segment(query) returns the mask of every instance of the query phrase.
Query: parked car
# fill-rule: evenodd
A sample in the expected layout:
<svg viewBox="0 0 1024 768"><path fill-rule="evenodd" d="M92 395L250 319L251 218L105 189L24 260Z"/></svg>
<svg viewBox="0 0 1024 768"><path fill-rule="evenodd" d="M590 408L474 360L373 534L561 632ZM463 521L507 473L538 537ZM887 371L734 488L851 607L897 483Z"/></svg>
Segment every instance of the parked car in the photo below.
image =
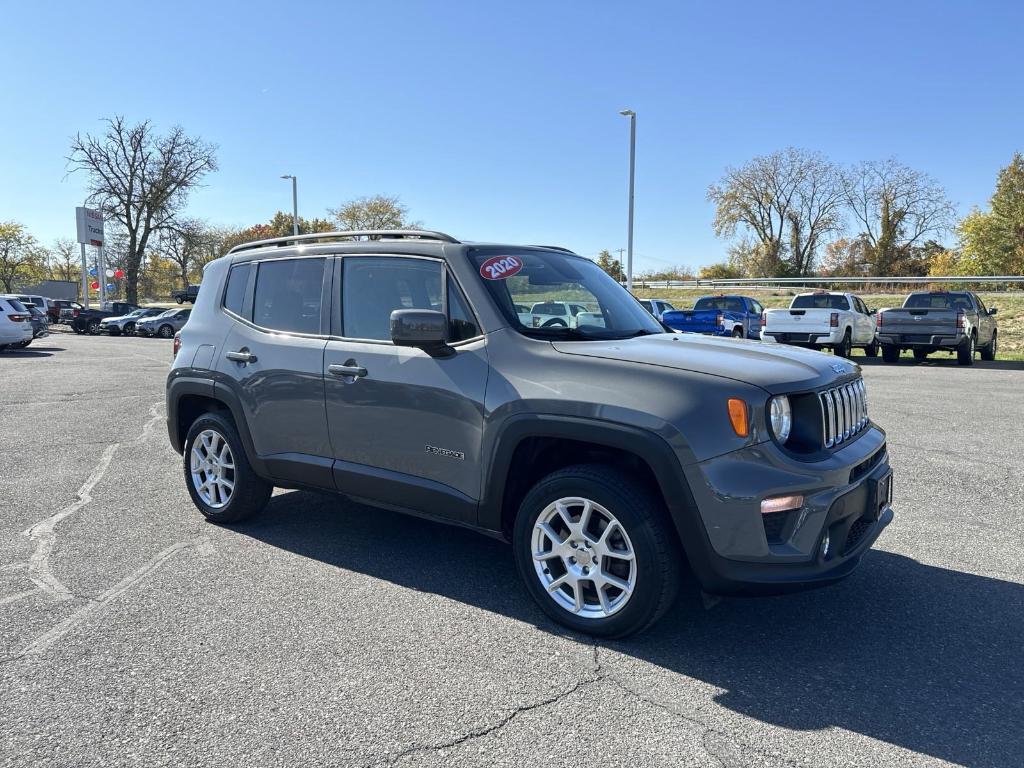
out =
<svg viewBox="0 0 1024 768"><path fill-rule="evenodd" d="M141 336L158 336L162 338L173 338L176 332L182 329L190 315L192 309L171 309L154 316L145 318L136 322L135 333Z"/></svg>
<svg viewBox="0 0 1024 768"><path fill-rule="evenodd" d="M878 355L873 314L859 297L851 293L820 291L796 295L788 309L772 309L764 311L760 336L762 340L818 349L829 348L838 356L849 357L853 347L862 347L869 358Z"/></svg>
<svg viewBox="0 0 1024 768"><path fill-rule="evenodd" d="M172 295L174 299L178 304L182 304L186 302L190 303L194 303L198 295L200 287L199 285L189 285L187 289L175 291Z"/></svg>
<svg viewBox="0 0 1024 768"><path fill-rule="evenodd" d="M0 295L0 352L10 347L23 348L28 346L33 338L33 330L31 322L31 313L16 297L5 295Z"/></svg>
<svg viewBox="0 0 1024 768"><path fill-rule="evenodd" d="M876 335L882 349L883 360L889 363L896 362L902 349L911 349L917 360L924 360L930 353L941 351L956 353L958 364L972 365L977 350L984 360L995 360L998 343L997 308L988 309L975 293L968 291L938 291L912 292L905 300L902 307L882 310L876 316Z"/></svg>
<svg viewBox="0 0 1024 768"><path fill-rule="evenodd" d="M205 267L204 288L179 339L165 394L170 443L183 458L185 483L196 508L212 522L229 525L261 512L275 486L323 489L507 538L528 591L549 616L575 631L620 637L645 628L669 610L686 566L709 594L759 594L832 583L848 575L893 516L886 436L868 417L864 383L857 365L800 349L669 332L593 261L554 248L464 243L440 232L359 232L375 240L357 243L350 232L242 245ZM605 326L536 326L521 321L515 305L531 305L540 285L553 302L598 307Z"/></svg>
<svg viewBox="0 0 1024 768"><path fill-rule="evenodd" d="M47 316L38 306L34 305L30 306L26 305L26 308L29 312L31 316L30 320L33 330L33 339L43 338L49 335L49 324Z"/></svg>
<svg viewBox="0 0 1024 768"><path fill-rule="evenodd" d="M671 303L663 299L653 298L651 299L639 299L641 306L659 320L663 320L663 316L665 312L672 311L676 309Z"/></svg>
<svg viewBox="0 0 1024 768"><path fill-rule="evenodd" d="M677 310L668 312L661 318L664 323L675 330L692 333L755 339L759 338L763 309L762 305L753 298L735 295L703 296L696 301L692 310Z"/></svg>
<svg viewBox="0 0 1024 768"><path fill-rule="evenodd" d="M61 319L69 324L76 333L96 335L100 332L100 322L107 317L124 316L140 308L136 305L123 302L109 302L104 309L86 309L79 307L65 308L61 310Z"/></svg>
<svg viewBox="0 0 1024 768"><path fill-rule="evenodd" d="M75 301L56 299L58 300L51 300L46 311L51 325L64 323L65 319L61 315L62 310L67 309L71 310L83 308L81 304Z"/></svg>
<svg viewBox="0 0 1024 768"><path fill-rule="evenodd" d="M43 313L47 313L51 304L52 300L40 295L19 295L21 294L15 296L26 308L32 305L40 309Z"/></svg>
<svg viewBox="0 0 1024 768"><path fill-rule="evenodd" d="M100 322L99 330L113 336L124 334L131 335L135 333L136 324L139 320L156 316L168 311L166 307L148 307L136 309L126 315L104 318Z"/></svg>
<svg viewBox="0 0 1024 768"><path fill-rule="evenodd" d="M596 314L584 304L560 301L546 301L533 304L529 312L529 323L533 327L564 327L573 328L577 327L580 314L586 319L592 320Z"/></svg>

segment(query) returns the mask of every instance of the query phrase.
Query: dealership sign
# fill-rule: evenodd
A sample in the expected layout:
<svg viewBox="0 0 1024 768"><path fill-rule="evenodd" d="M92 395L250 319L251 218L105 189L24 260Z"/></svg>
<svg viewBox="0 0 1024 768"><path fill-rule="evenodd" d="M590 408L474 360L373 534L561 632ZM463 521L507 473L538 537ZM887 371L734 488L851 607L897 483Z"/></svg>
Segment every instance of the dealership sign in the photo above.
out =
<svg viewBox="0 0 1024 768"><path fill-rule="evenodd" d="M104 228L102 216L100 211L83 207L76 207L77 237L79 243L99 246L103 245Z"/></svg>

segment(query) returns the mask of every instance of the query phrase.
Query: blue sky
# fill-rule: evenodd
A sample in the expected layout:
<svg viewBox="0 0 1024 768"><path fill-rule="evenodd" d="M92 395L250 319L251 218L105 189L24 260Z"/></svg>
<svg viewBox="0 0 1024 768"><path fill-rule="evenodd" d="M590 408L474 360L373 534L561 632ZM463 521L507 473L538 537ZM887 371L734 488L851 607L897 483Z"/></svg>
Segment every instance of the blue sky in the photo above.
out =
<svg viewBox="0 0 1024 768"><path fill-rule="evenodd" d="M938 178L962 212L987 202L998 170L1024 147L1024 64L1019 58L1024 2L616 2L225 2L140 3L135 2L8 3L0 62L6 109L0 124L0 220L21 220L42 241L74 236L73 207L81 201L85 179L66 175L64 158L73 133L102 130L100 119L118 113L165 128L175 124L219 146L220 169L191 199L189 213L223 225L251 225L290 207L290 184L278 178L284 172L298 175L300 215L310 217L353 197L377 193L400 195L417 220L463 239L562 244L588 255L625 246L628 121L617 113L626 106L638 112L635 252L638 270L711 263L723 258L728 244L713 235L706 191L726 166L790 145L819 150L840 163L893 156Z"/></svg>

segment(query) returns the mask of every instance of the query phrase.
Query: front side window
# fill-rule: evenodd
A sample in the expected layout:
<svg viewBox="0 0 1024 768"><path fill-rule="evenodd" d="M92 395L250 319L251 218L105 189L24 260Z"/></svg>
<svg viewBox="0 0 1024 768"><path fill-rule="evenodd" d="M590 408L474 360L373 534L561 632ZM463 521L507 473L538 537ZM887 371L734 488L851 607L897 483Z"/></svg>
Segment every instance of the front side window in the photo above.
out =
<svg viewBox="0 0 1024 768"><path fill-rule="evenodd" d="M285 332L315 334L320 333L323 278L325 258L306 258L302 259L282 259L259 263L253 302L253 321L256 325L272 330Z"/></svg>
<svg viewBox="0 0 1024 768"><path fill-rule="evenodd" d="M496 304L512 327L527 335L546 338L585 339L618 338L666 332L659 322L619 284L592 261L575 255L559 251L509 249L492 247L474 248L470 254L474 269ZM574 314L567 309L571 304L577 307ZM531 309L526 313L517 308L525 306Z"/></svg>
<svg viewBox="0 0 1024 768"><path fill-rule="evenodd" d="M421 309L443 311L441 296L442 286L442 263L435 260L395 257L345 257L344 262L342 293L343 334L349 338L390 341L390 315L394 309Z"/></svg>

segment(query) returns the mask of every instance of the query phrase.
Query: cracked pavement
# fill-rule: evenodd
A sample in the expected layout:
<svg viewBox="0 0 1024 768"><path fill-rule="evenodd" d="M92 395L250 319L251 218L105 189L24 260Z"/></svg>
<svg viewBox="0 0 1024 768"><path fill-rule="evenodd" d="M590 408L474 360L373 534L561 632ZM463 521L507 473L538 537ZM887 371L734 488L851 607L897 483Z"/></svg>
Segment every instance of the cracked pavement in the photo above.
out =
<svg viewBox="0 0 1024 768"><path fill-rule="evenodd" d="M164 431L162 397L171 344L162 340L82 337L57 333L22 352L0 354L0 619L0 766L526 765L735 766L1017 766L1024 751L1024 673L1019 662L1024 632L1024 403L1024 366L981 364L967 370L947 361L864 366L873 417L889 431L897 517L851 579L828 589L780 598L724 601L708 612L689 589L665 620L641 637L605 644L567 633L547 620L521 588L507 546L480 535L307 492L278 492L261 518L233 529L207 525L192 506Z"/></svg>

